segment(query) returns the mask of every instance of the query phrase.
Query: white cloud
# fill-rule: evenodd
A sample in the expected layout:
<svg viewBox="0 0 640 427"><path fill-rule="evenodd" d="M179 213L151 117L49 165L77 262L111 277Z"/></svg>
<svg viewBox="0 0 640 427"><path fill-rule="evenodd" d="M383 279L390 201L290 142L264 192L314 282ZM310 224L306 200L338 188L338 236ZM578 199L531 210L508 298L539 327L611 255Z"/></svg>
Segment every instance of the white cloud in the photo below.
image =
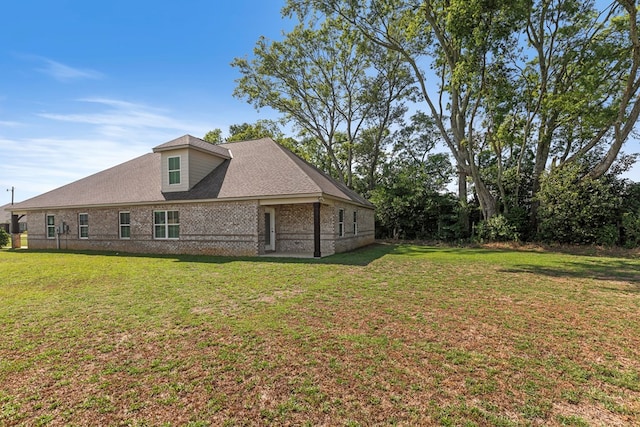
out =
<svg viewBox="0 0 640 427"><path fill-rule="evenodd" d="M39 126L48 130L47 136L33 137L0 137L0 153L6 153L10 161L5 162L0 172L0 184L16 186L16 200L21 201L150 152L153 147L188 133L197 136L203 136L209 128L208 124L178 117L172 111L116 99L104 98L87 98L79 100L79 106L88 112L61 113L57 112L45 113L37 115L47 120Z"/></svg>
<svg viewBox="0 0 640 427"><path fill-rule="evenodd" d="M44 64L44 68L38 68L38 70L50 76L59 81L64 82L81 79L100 79L104 77L103 73L90 69L85 69L75 68L65 64L45 58L39 57L39 58Z"/></svg>
<svg viewBox="0 0 640 427"><path fill-rule="evenodd" d="M42 113L38 116L52 120L99 126L104 135L118 134L127 129L140 129L144 128L161 129L170 129L182 131L188 133L202 130L206 125L173 117L169 111L152 107L142 104L138 104L125 101L105 98L86 98L78 101L108 107L102 111L91 113L72 113L68 114L50 113Z"/></svg>
<svg viewBox="0 0 640 427"><path fill-rule="evenodd" d="M8 184L13 185L20 190L20 200L50 190L136 157L150 151L150 147L141 147L103 139L92 139L30 138L25 139L0 139L0 151L4 153L10 153L10 160L2 168L3 181L11 180Z"/></svg>
<svg viewBox="0 0 640 427"><path fill-rule="evenodd" d="M10 128L24 126L24 124L19 122L13 121L0 121L0 127L8 127Z"/></svg>
<svg viewBox="0 0 640 427"><path fill-rule="evenodd" d="M39 55L23 54L18 54L17 56L23 59L38 62L42 65L38 67L35 70L53 78L61 82L68 82L76 80L80 80L91 79L95 80L105 78L104 74L98 71L91 69L74 67Z"/></svg>

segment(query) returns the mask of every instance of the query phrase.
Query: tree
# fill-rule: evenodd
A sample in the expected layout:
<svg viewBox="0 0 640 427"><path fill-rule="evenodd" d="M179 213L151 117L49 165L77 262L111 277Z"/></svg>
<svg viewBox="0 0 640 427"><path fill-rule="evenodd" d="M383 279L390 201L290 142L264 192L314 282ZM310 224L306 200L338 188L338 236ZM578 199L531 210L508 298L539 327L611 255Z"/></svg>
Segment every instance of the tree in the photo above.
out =
<svg viewBox="0 0 640 427"><path fill-rule="evenodd" d="M631 248L640 246L640 183L636 183L625 181L624 185L621 223L621 230L622 236L621 243L626 247Z"/></svg>
<svg viewBox="0 0 640 427"><path fill-rule="evenodd" d="M427 154L423 160L416 162L409 158L397 158L384 165L380 184L371 193L371 200L376 206L377 232L380 237L419 239L433 238L438 239L451 239L458 236L456 227L458 202L441 186L442 178L453 174L453 170L446 154Z"/></svg>
<svg viewBox="0 0 640 427"><path fill-rule="evenodd" d="M417 112L410 118L410 123L401 125L391 138L395 143L388 162L383 165L379 184L371 192L372 201L376 204L378 225L382 236L387 237L452 239L459 236L459 229L454 226L457 221L458 204L455 198L447 192L446 187L455 173L447 154L432 152L439 139L439 135L431 118L422 112Z"/></svg>
<svg viewBox="0 0 640 427"><path fill-rule="evenodd" d="M227 139L228 142L237 141L243 141L256 139L260 139L265 137L269 137L275 140L281 139L285 136L276 122L272 120L261 119L253 124L244 123L236 125L230 125L229 130L230 135Z"/></svg>
<svg viewBox="0 0 640 427"><path fill-rule="evenodd" d="M509 208L514 200L531 200L540 187L540 176L554 165L583 161L585 156L599 156L582 177L596 178L605 175L618 157L640 114L640 43L638 39L637 1L619 0L603 10L596 10L593 1L563 0L514 1L456 0L373 0L362 2L342 0L289 0L287 10L306 16L342 18L372 43L399 54L410 67L422 100L455 160L458 170L458 193L462 204L467 200L467 177L470 178L485 219ZM520 192L525 182L531 182L530 194L522 199L521 194L508 195L509 187ZM525 175L532 160L532 177ZM531 203L531 215L535 219L535 203Z"/></svg>
<svg viewBox="0 0 640 427"><path fill-rule="evenodd" d="M319 11L328 16L340 16L369 40L379 46L399 54L410 67L422 99L457 164L458 172L458 190L460 201L464 204L467 199L467 176L471 177L485 217L489 217L496 213L496 200L486 187L476 163L477 154L484 140L476 132L484 106L482 102L488 89L487 79L503 67L502 60L515 43L514 30L522 18L525 1L499 2L451 0L413 2L398 0L355 2L328 0L289 0L289 8L304 16Z"/></svg>
<svg viewBox="0 0 640 427"><path fill-rule="evenodd" d="M217 128L210 131L204 136L203 140L204 140L213 144L220 144L224 142L222 135L222 131L218 128Z"/></svg>
<svg viewBox="0 0 640 427"><path fill-rule="evenodd" d="M557 168L542 176L540 191L536 194L541 206L538 212L540 223L540 237L545 240L554 241L562 243L597 244L614 245L619 239L618 221L622 204L623 187L620 181L609 175L596 178L585 178L585 171L589 166L577 163L573 163L561 168Z"/></svg>
<svg viewBox="0 0 640 427"><path fill-rule="evenodd" d="M299 24L279 42L270 42L262 37L257 43L252 60L236 58L232 64L239 69L242 75L234 92L235 96L246 99L257 108L268 106L283 114L285 119L293 122L299 131L303 141L312 141L314 147L321 147L329 160L325 170L349 186L353 186L354 154L355 146L361 142L360 135L365 129L379 129L367 135L367 143L373 140L372 149L381 150L386 130L399 115L400 106L396 106L408 93L409 82L408 74L397 56L391 55L366 42L357 32L349 30L341 18L324 20L320 23L312 22ZM368 168L375 168L377 160L375 155L368 160L373 160L374 165Z"/></svg>
<svg viewBox="0 0 640 427"><path fill-rule="evenodd" d="M527 21L526 34L531 51L520 71L517 99L522 100L523 147L530 146L535 154L532 187L534 195L540 189L541 177L549 167L584 161L585 156L597 158L588 169L582 169L584 177L597 178L607 173L618 156L637 119L640 108L638 101L640 46L638 42L636 9L627 2L615 2L603 11L596 10L593 1L563 0L540 0L533 5ZM531 217L534 224L537 217L537 203L532 203ZM619 13L627 10L627 16Z"/></svg>

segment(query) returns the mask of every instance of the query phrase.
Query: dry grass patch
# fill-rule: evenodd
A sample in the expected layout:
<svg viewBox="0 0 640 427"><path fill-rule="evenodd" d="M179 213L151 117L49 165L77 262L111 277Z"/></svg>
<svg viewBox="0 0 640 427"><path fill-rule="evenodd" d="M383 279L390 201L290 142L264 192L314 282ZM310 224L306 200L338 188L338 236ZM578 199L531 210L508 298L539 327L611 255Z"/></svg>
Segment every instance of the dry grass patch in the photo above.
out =
<svg viewBox="0 0 640 427"><path fill-rule="evenodd" d="M126 256L51 252L0 251L3 279L0 288L0 425L478 425L629 425L640 424L640 327L637 316L640 305L640 263L634 259L597 257L497 248L482 249L379 245L353 253L317 260Z"/></svg>

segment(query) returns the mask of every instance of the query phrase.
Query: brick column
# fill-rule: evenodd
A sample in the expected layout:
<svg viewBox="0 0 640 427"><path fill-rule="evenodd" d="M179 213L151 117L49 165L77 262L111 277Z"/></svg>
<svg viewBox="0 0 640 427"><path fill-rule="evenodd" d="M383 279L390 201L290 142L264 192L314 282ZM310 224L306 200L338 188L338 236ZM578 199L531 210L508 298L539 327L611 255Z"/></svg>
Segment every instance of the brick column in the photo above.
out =
<svg viewBox="0 0 640 427"><path fill-rule="evenodd" d="M12 213L11 218L12 247L13 249L17 249L21 248L21 235L19 231L19 216L15 214Z"/></svg>

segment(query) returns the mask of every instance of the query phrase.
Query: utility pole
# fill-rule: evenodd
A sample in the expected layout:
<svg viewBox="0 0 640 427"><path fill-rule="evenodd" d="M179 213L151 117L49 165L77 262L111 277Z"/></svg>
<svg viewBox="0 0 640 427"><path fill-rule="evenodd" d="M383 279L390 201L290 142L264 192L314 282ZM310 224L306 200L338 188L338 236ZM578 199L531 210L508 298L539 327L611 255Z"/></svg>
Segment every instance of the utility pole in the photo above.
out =
<svg viewBox="0 0 640 427"><path fill-rule="evenodd" d="M12 189L8 189L5 191L10 191L11 193L11 205L14 205L14 195L15 189L13 185L11 188Z"/></svg>

